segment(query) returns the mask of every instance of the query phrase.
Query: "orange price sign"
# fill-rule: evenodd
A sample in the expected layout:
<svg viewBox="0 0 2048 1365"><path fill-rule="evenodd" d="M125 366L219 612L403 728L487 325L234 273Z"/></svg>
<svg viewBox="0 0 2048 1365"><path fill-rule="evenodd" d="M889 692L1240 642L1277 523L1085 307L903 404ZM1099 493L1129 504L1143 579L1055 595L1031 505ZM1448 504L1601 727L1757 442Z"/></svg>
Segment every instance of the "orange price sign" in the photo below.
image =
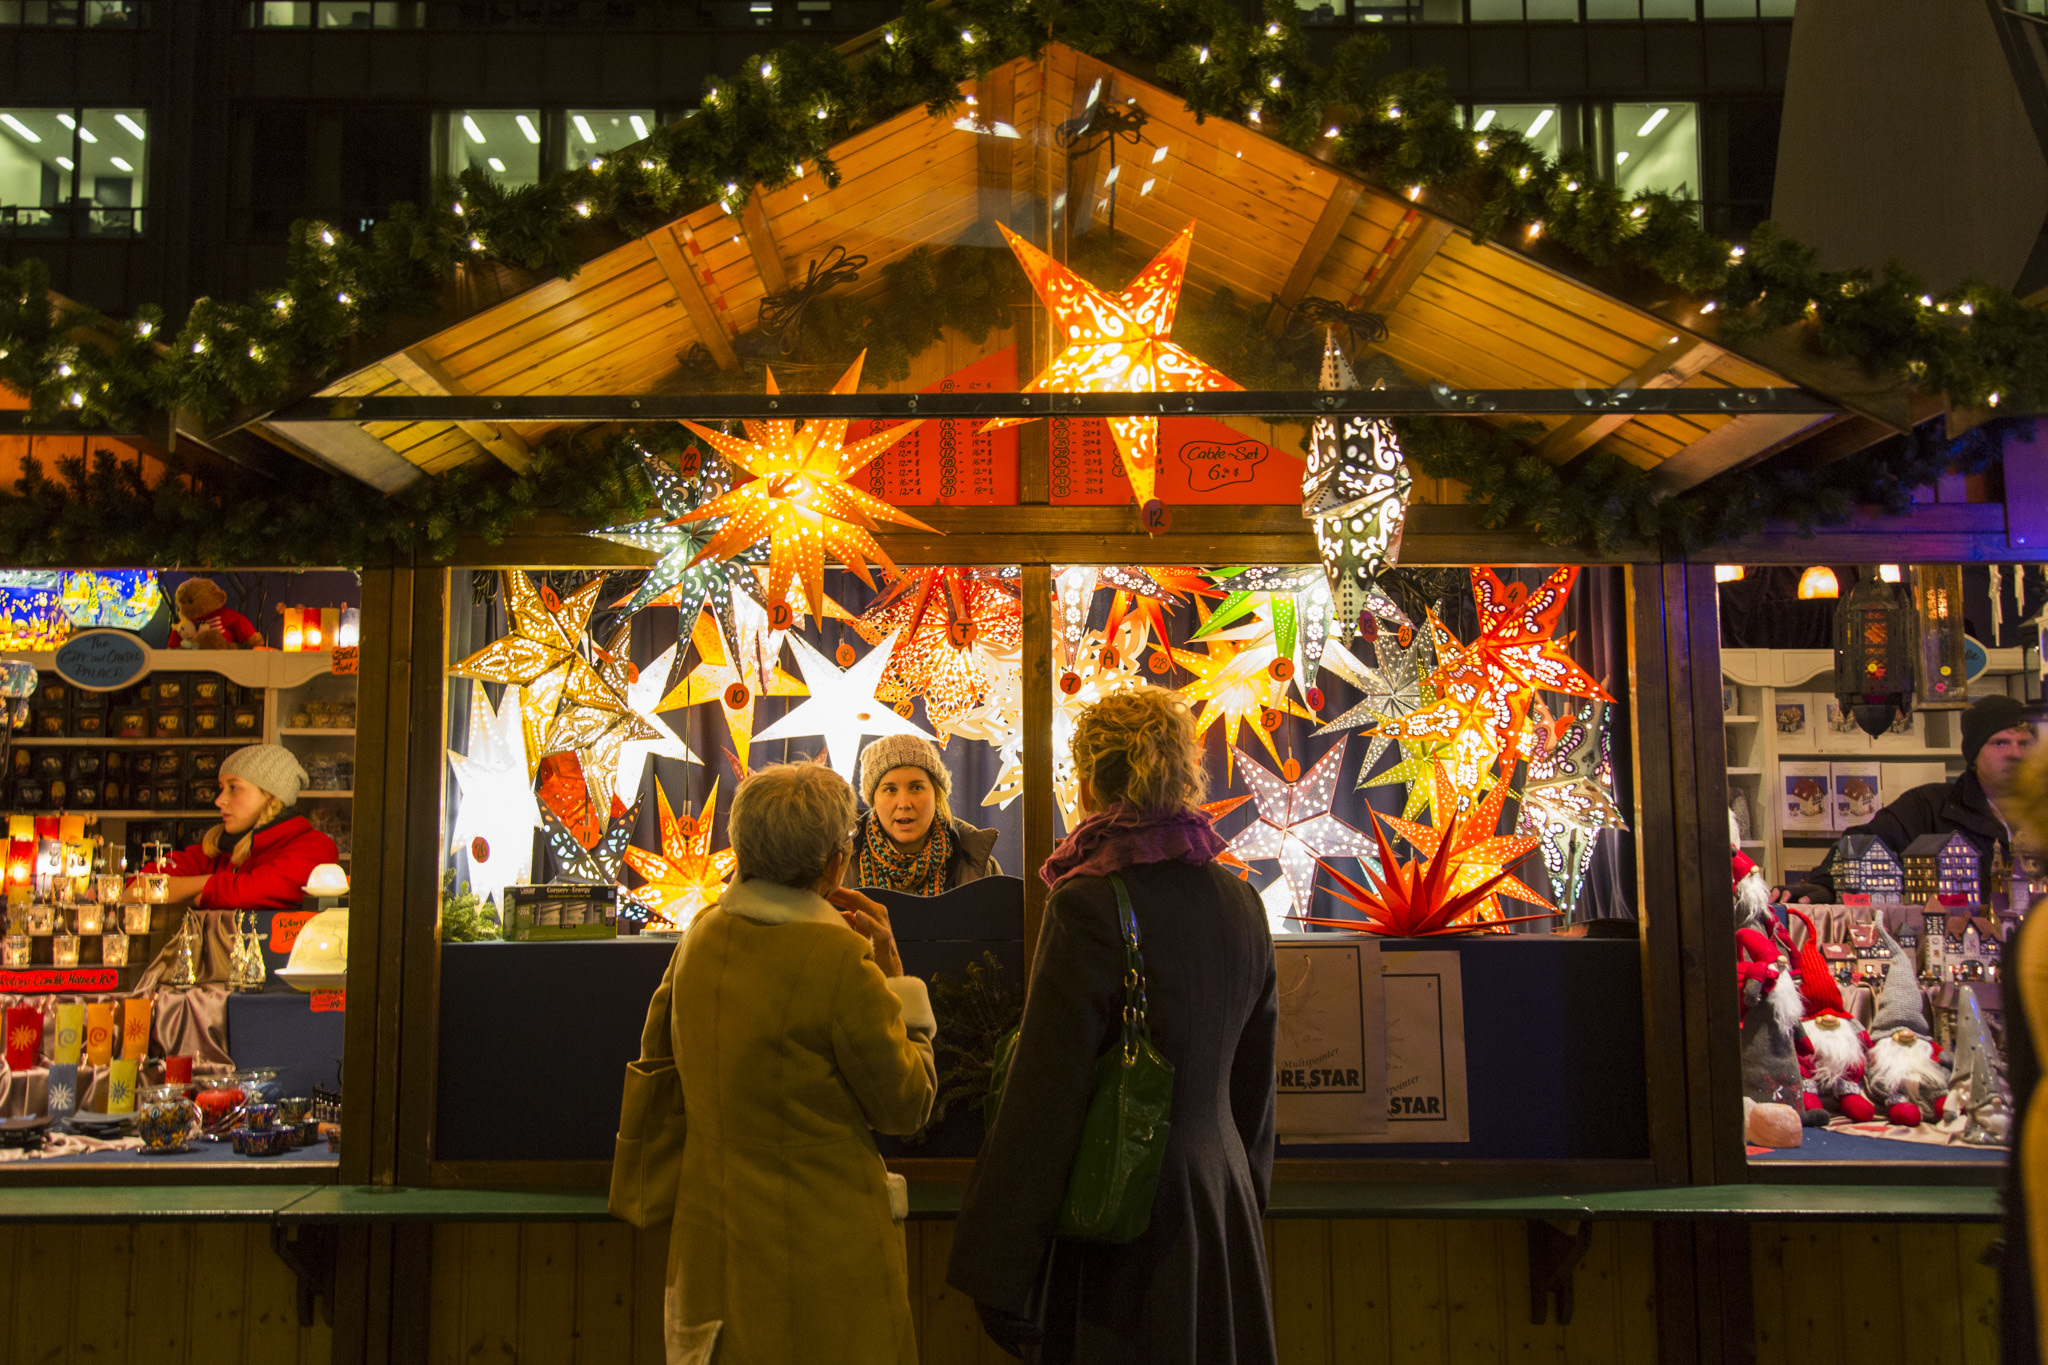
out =
<svg viewBox="0 0 2048 1365"><path fill-rule="evenodd" d="M310 994L310 1010L315 1013L334 1012L345 1012L345 1002L346 990L315 991Z"/></svg>
<svg viewBox="0 0 2048 1365"><path fill-rule="evenodd" d="M313 912L303 911L282 911L275 914L272 921L270 948L274 952L287 954L291 952L303 927L313 916Z"/></svg>

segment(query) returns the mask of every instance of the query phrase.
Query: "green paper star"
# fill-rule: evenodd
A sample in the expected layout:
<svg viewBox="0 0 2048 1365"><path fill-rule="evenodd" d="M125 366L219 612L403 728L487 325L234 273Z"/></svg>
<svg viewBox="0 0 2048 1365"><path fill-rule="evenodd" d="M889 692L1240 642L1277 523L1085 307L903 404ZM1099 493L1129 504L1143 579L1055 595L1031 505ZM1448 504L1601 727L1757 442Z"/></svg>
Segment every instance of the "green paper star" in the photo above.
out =
<svg viewBox="0 0 2048 1365"><path fill-rule="evenodd" d="M731 587L752 582L749 567L738 560L720 560L692 566L691 562L703 549L724 521L682 523L707 497L719 494L718 480L699 476L687 479L663 460L643 456L643 464L664 514L629 524L600 528L587 534L619 544L656 552L660 556L626 607L629 615L651 605L676 605L686 622L693 620L707 601L723 625L729 623Z"/></svg>

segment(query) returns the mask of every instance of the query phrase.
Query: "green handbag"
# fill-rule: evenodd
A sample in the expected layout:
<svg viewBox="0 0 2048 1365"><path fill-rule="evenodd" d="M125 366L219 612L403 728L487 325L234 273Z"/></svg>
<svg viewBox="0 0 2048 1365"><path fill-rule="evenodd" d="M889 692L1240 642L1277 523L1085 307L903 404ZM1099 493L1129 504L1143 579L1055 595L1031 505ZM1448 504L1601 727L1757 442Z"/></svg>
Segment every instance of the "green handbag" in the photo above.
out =
<svg viewBox="0 0 2048 1365"><path fill-rule="evenodd" d="M1059 1235L1066 1239L1113 1244L1129 1243L1142 1235L1149 1224L1170 1127L1174 1069L1152 1045L1147 1018L1147 1001L1139 932L1126 887L1120 875L1111 874L1125 946L1124 1003L1121 1040L1097 1061L1095 1091L1088 1110L1060 1214Z"/></svg>

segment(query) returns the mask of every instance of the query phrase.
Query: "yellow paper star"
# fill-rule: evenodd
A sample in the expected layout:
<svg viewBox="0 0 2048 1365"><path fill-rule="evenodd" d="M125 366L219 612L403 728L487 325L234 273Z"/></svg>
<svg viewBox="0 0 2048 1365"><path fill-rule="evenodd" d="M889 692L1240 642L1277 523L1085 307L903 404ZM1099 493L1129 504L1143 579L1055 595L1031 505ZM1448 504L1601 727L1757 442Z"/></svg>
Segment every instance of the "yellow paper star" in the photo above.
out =
<svg viewBox="0 0 2048 1365"><path fill-rule="evenodd" d="M574 707L610 708L615 703L614 693L578 649L602 587L602 576L594 578L566 599L558 601L551 591L536 586L524 571L510 569L504 573L504 586L513 632L449 667L449 675L520 686L522 727L530 779L549 747L558 714L566 701Z"/></svg>
<svg viewBox="0 0 2048 1365"><path fill-rule="evenodd" d="M1177 690L1197 710L1196 729L1199 737L1219 719L1225 724L1226 756L1234 752L1240 727L1247 718L1277 767L1282 761L1261 718L1270 709L1311 721L1314 717L1288 696L1288 683L1274 676L1272 665L1278 656L1270 626L1258 624L1202 637L1207 653L1170 648L1172 660L1196 675L1195 680ZM1198 612L1206 623L1208 615L1206 604L1197 602Z"/></svg>
<svg viewBox="0 0 2048 1365"><path fill-rule="evenodd" d="M693 627L692 641L701 662L653 708L660 713L717 699L722 708L737 758L744 769L748 762L756 702L759 694L729 659L715 620L708 611L700 612ZM768 667L768 696L806 696L806 688L801 682L771 663Z"/></svg>
<svg viewBox="0 0 2048 1365"><path fill-rule="evenodd" d="M801 426L790 420L747 421L744 441L688 421L682 423L756 478L709 502L678 522L728 518L690 564L728 558L764 538L770 542L768 601L782 601L793 579L801 583L813 615L822 614L822 573L827 553L874 586L867 562L876 561L893 578L896 568L872 537L879 518L930 531L934 529L845 482L847 478L922 424L916 419L846 445L846 420L812 419ZM864 351L831 391L851 395L858 387ZM767 393L779 393L771 371L767 378Z"/></svg>
<svg viewBox="0 0 2048 1365"><path fill-rule="evenodd" d="M716 903L736 867L736 853L730 849L710 851L718 784L714 779L702 813L687 829L675 816L665 792L656 783L662 851L659 855L630 845L623 850L626 861L648 884L627 893L647 909L650 926L683 930L705 909Z"/></svg>
<svg viewBox="0 0 2048 1365"><path fill-rule="evenodd" d="M1192 221L1120 294L1109 296L998 223L1041 300L1067 337L1066 346L1026 388L1024 392L1115 393L1235 391L1242 387L1169 341L1195 227ZM1107 419L1140 508L1155 500L1160 459L1157 417L1147 415ZM1034 419L1004 418L988 422L983 431Z"/></svg>

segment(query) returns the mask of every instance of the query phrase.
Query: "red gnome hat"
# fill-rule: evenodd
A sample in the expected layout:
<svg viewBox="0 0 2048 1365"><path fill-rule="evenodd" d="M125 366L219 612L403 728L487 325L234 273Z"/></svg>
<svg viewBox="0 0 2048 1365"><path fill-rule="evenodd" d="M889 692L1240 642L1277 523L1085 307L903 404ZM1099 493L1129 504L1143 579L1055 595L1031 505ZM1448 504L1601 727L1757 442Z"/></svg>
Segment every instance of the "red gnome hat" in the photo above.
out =
<svg viewBox="0 0 2048 1365"><path fill-rule="evenodd" d="M1829 1015L1850 1018L1844 1008L1838 984L1819 948L1818 931L1810 917L1802 911L1793 908L1792 912L1805 924L1808 934L1796 953L1796 965L1805 1021Z"/></svg>

